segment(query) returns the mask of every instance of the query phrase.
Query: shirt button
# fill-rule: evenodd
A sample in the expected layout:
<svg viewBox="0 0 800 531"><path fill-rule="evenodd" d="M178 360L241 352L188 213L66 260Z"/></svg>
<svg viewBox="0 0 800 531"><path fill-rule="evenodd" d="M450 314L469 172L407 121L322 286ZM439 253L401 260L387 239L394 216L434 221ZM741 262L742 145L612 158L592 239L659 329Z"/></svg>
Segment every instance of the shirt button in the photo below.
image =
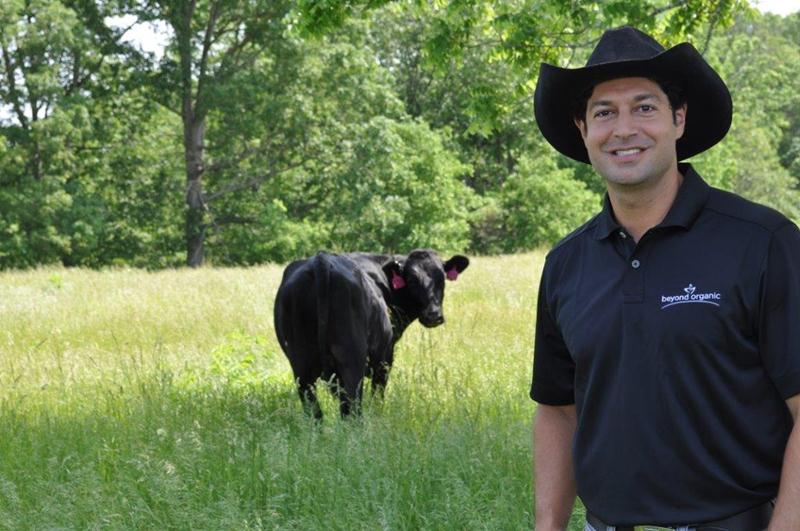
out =
<svg viewBox="0 0 800 531"><path fill-rule="evenodd" d="M632 259L631 265L634 269L638 269L640 266L640 261L636 259L634 259L633 261Z"/></svg>
<svg viewBox="0 0 800 531"><path fill-rule="evenodd" d="M620 231L619 233L620 237L624 239L625 238L627 238L627 236L625 232L624 231Z"/></svg>

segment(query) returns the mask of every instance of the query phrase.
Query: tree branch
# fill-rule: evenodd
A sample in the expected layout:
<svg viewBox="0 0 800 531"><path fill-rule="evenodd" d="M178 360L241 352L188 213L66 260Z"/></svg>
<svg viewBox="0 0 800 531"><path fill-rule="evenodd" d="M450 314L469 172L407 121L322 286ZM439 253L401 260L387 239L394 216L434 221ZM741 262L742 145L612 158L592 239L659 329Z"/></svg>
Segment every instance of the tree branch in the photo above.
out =
<svg viewBox="0 0 800 531"><path fill-rule="evenodd" d="M234 67L238 66L236 62L239 54L250 42L250 37L245 34L243 38L235 42L225 51L222 58L220 71L223 72L230 69L227 66L229 62L232 62ZM218 78L225 77L221 73Z"/></svg>
<svg viewBox="0 0 800 531"><path fill-rule="evenodd" d="M214 40L215 27L220 15L220 4L218 1L213 3L203 38L203 46L199 66L199 72L197 88L195 99L195 109L201 108L202 98L206 84L209 53Z"/></svg>
<svg viewBox="0 0 800 531"><path fill-rule="evenodd" d="M238 180L227 185L215 192L206 196L205 201L207 203L214 201L228 194L250 188L256 188L268 180L275 177L277 175L303 166L310 159L305 159L297 163L289 165L277 171L272 168L265 174L247 177Z"/></svg>
<svg viewBox="0 0 800 531"><path fill-rule="evenodd" d="M232 214L224 216L215 217L213 221L213 226L218 227L224 225L233 224L237 224L244 225L254 223L258 221L256 218L251 217L239 216Z"/></svg>
<svg viewBox="0 0 800 531"><path fill-rule="evenodd" d="M181 74L182 112L184 120L189 119L194 122L195 109L195 105L192 99L192 67L191 22L194 15L196 4L196 0L191 0L191 2L187 2L184 10L180 15L180 21L173 28L175 32L179 50Z"/></svg>
<svg viewBox="0 0 800 531"><path fill-rule="evenodd" d="M701 50L701 54L705 54L707 51L715 28L719 21L723 3L722 1L718 1L716 10L709 23L709 26L703 46Z"/></svg>
<svg viewBox="0 0 800 531"><path fill-rule="evenodd" d="M651 17L655 17L670 10L687 5L687 0L677 0L674 2L666 6L659 8L655 9L650 15Z"/></svg>
<svg viewBox="0 0 800 531"><path fill-rule="evenodd" d="M260 145L256 147L251 147L246 149L234 157L230 157L218 162L211 164L204 169L204 174L211 174L238 166L242 161L263 149Z"/></svg>

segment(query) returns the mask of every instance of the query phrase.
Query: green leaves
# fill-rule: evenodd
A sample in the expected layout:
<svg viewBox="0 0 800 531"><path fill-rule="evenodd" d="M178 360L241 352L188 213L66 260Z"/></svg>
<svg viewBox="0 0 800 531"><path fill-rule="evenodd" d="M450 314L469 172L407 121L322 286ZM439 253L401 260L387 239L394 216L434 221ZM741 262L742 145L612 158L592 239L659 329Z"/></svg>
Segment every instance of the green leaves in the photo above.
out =
<svg viewBox="0 0 800 531"><path fill-rule="evenodd" d="M300 26L307 35L320 36L342 26L351 17L363 9L372 9L380 7L391 2L391 0L296 0L297 10L300 16Z"/></svg>
<svg viewBox="0 0 800 531"><path fill-rule="evenodd" d="M454 154L445 148L441 136L421 122L399 121L377 116L358 131L352 150L345 155L341 171L333 175L326 218L331 223L330 246L342 250L390 251L401 252L418 247L431 247L446 251L462 249L468 245L467 215L472 192L459 180L470 169L458 161Z"/></svg>
<svg viewBox="0 0 800 531"><path fill-rule="evenodd" d="M715 183L754 200L773 206L795 220L800 220L800 194L797 190L800 174L792 163L792 145L800 135L800 123L796 109L800 108L800 96L795 89L795 81L800 75L800 49L796 41L792 41L792 19L753 13L739 16L728 32L712 42L708 55L728 84L734 103L734 120L729 134L719 147L697 157L697 167Z"/></svg>
<svg viewBox="0 0 800 531"><path fill-rule="evenodd" d="M505 230L504 252L516 252L542 247L549 247L587 221L601 209L601 195L589 191L582 182L574 178L572 169L558 169L552 158L548 158L546 154L540 152L535 155L523 157L516 171L505 183L499 195L502 207Z"/></svg>
<svg viewBox="0 0 800 531"><path fill-rule="evenodd" d="M603 184L590 167L566 161L541 142L534 121L531 97L541 61L571 67L581 66L604 29L623 24L638 25L669 45L689 39L723 75L734 95L735 123L726 141L693 161L711 182L776 206L796 219L800 216L800 118L796 79L800 76L799 17L758 16L743 0L623 0L567 2L559 0L197 0L90 2L83 0L5 0L0 17L0 269L50 263L99 267L110 264L162 267L180 264L185 253L187 159L196 160L195 181L202 180L202 210L192 215L206 239L206 253L214 264L249 264L289 260L321 249L403 251L422 245L456 251L510 252L553 243L598 209ZM158 60L120 42L123 30L107 26L107 16L134 15L138 21L164 23L171 40Z"/></svg>

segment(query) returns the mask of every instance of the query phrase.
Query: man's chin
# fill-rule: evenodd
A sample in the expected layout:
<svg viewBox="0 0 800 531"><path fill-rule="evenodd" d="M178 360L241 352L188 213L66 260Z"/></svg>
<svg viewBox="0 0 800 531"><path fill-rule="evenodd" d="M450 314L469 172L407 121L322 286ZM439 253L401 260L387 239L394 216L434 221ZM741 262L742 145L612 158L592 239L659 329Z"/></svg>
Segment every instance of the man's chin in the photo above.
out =
<svg viewBox="0 0 800 531"><path fill-rule="evenodd" d="M641 171L633 171L622 169L616 167L614 168L604 168L599 172L606 182L610 184L622 186L635 186L643 183L648 180L648 175Z"/></svg>

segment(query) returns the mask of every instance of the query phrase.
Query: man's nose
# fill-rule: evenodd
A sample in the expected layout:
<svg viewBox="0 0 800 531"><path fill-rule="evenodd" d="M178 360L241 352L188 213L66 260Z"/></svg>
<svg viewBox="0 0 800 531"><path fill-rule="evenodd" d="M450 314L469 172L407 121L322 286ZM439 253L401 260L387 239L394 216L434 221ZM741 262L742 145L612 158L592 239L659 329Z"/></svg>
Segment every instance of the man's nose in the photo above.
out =
<svg viewBox="0 0 800 531"><path fill-rule="evenodd" d="M614 136L621 139L627 139L637 134L637 129L632 118L625 113L620 113L615 123Z"/></svg>

